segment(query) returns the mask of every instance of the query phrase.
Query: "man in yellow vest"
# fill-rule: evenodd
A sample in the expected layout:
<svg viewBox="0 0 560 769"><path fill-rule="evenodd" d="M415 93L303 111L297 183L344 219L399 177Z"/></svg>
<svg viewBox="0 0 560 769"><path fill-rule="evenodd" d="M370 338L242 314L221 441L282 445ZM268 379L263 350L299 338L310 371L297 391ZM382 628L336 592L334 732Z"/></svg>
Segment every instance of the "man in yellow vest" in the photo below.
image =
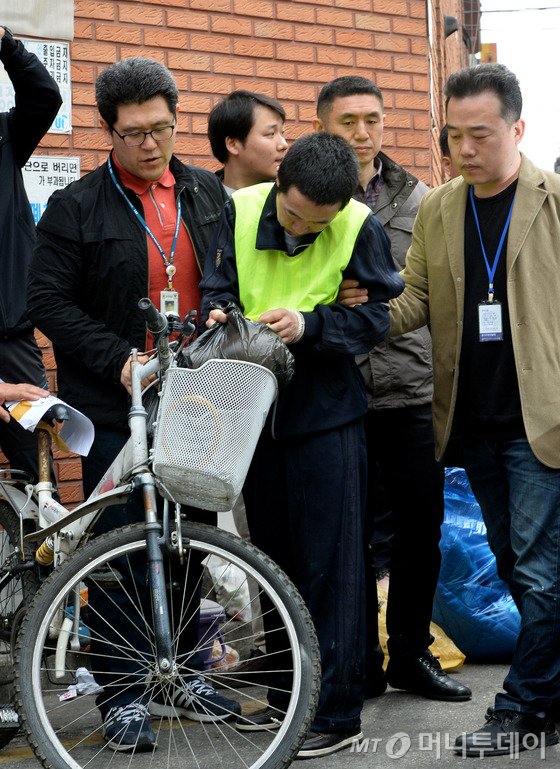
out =
<svg viewBox="0 0 560 769"><path fill-rule="evenodd" d="M362 535L366 477L366 461L362 419L368 410L363 382L353 356L370 349L388 334L387 301L402 292L402 283L391 258L388 237L368 207L351 198L358 184L358 167L354 152L345 140L324 132L299 138L288 151L280 167L277 181L236 191L226 205L218 233L208 255L202 284L203 294L202 318L207 316L210 302L237 302L247 317L267 323L288 344L295 358L295 376L279 396L261 436L243 491L252 541L279 563L294 581L308 605L317 630L321 652L322 684L317 716L297 757L308 758L334 753L361 736L360 717L364 696L364 574ZM237 720L237 729L248 731L278 728L283 717L282 685L270 686L268 708ZM368 285L368 302L352 308L334 304L343 278L356 278ZM207 323L227 322L227 314L213 308ZM268 652L274 651L275 639L271 633L266 639Z"/></svg>

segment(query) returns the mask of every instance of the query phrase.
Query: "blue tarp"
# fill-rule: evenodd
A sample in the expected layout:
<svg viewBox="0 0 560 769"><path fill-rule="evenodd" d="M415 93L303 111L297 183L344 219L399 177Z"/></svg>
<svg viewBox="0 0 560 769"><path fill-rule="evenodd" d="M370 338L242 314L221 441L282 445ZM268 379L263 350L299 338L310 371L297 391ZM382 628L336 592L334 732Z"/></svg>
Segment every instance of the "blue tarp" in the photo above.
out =
<svg viewBox="0 0 560 769"><path fill-rule="evenodd" d="M433 618L466 656L468 661L510 661L513 652L520 626L520 617L506 585L497 575L495 560L487 542L486 529L479 506L471 490L463 468L446 468L445 491L445 515L440 546L442 554L442 566L434 601Z"/></svg>

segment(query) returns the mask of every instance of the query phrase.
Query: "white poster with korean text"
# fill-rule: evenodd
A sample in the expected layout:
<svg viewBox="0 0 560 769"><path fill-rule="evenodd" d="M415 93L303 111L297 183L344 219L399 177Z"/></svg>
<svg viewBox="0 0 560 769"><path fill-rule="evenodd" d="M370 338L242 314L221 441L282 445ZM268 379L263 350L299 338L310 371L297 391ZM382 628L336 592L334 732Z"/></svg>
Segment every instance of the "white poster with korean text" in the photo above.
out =
<svg viewBox="0 0 560 769"><path fill-rule="evenodd" d="M77 180L80 176L80 157L62 157L33 155L23 169L23 177L26 190L31 206L35 222L36 224L46 207L50 195L58 189L64 188L71 182Z"/></svg>
<svg viewBox="0 0 560 769"><path fill-rule="evenodd" d="M48 133L70 134L72 130L71 117L71 106L72 102L71 93L70 56L68 43L32 40L22 40L27 50L35 54L45 66L59 87L63 101L62 105ZM4 68L0 63L0 112L8 111L15 105L15 96L13 87Z"/></svg>

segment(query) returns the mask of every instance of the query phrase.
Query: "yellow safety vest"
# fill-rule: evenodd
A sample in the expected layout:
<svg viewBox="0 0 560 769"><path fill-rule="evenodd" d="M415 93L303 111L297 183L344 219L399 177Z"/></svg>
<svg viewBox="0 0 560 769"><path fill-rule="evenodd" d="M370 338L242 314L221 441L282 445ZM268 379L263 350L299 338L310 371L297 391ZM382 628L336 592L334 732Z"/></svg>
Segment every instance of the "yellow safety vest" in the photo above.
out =
<svg viewBox="0 0 560 769"><path fill-rule="evenodd" d="M343 273L351 257L356 240L370 210L367 206L353 199L339 212L328 226L321 232L313 243L294 256L289 256L282 250L261 250L256 248L257 231L263 208L272 187L270 182L235 191L232 196L236 211L235 230L235 247L240 303L245 316L256 321L265 311L281 307L303 311L312 311L319 304L331 304L336 300Z"/></svg>

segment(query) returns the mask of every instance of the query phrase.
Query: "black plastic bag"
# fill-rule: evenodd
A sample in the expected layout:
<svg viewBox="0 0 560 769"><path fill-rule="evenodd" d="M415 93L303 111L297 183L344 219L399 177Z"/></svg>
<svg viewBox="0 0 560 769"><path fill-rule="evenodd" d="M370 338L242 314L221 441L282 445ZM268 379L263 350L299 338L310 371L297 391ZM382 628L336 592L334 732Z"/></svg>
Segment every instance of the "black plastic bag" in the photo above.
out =
<svg viewBox="0 0 560 769"><path fill-rule="evenodd" d="M233 303L229 303L225 308L221 308L228 316L228 323L217 323L199 336L197 340L183 350L184 365L189 368L198 368L209 359L233 359L258 364L270 370L276 377L279 388L285 386L290 380L294 371L294 357L281 338L264 323L252 321L244 317L240 309Z"/></svg>

